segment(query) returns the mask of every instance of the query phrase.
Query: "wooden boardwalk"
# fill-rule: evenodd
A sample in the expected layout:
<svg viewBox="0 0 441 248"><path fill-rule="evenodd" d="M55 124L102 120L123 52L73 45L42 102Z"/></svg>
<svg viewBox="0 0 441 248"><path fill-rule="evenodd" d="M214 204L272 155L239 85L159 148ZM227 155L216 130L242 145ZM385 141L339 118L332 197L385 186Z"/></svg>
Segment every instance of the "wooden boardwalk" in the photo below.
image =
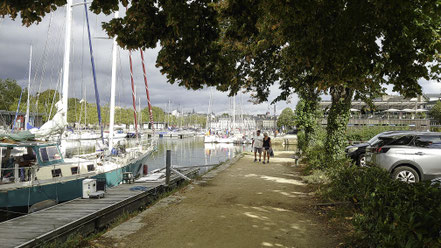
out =
<svg viewBox="0 0 441 248"><path fill-rule="evenodd" d="M0 223L0 246L5 248L8 247L33 247L41 245L49 241L56 240L62 240L74 233L79 233L83 235L87 235L105 227L124 213L134 211L152 202L162 193L178 186L184 180L173 173L168 187L164 182L122 184L107 190L104 198L98 199L83 199L79 198L30 214L13 219ZM194 177L197 173L199 169L189 169L183 172L187 177Z"/></svg>

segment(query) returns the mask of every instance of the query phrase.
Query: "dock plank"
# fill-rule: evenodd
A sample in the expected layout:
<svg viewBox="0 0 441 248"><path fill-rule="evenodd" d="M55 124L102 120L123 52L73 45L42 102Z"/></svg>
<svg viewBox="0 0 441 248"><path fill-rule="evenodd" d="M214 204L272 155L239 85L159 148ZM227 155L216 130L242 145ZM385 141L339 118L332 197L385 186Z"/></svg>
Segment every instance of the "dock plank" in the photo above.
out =
<svg viewBox="0 0 441 248"><path fill-rule="evenodd" d="M31 247L40 242L44 242L58 237L61 235L67 235L74 230L88 225L88 228L94 228L94 221L99 221L103 217L105 222L110 218L114 218L119 215L115 215L115 210L131 209L139 207L141 203L145 203L145 197L152 194L163 191L167 187L164 182L144 182L146 183L122 184L107 190L104 198L96 199L83 199L79 198L33 213L0 223L0 241L1 247ZM199 169L188 169L183 172L188 176L195 175ZM172 174L171 181L171 185L175 184L178 180L182 180L176 175ZM143 186L147 190L130 190L137 186ZM101 227L102 222L98 222Z"/></svg>

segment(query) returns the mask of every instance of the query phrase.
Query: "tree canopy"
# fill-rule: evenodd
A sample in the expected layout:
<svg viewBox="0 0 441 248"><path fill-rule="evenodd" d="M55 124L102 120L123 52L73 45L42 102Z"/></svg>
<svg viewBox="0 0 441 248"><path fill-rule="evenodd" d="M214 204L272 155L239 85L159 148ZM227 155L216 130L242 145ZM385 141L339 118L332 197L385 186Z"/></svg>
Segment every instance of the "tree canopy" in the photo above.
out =
<svg viewBox="0 0 441 248"><path fill-rule="evenodd" d="M110 14L121 3L128 8L125 17L114 19L102 25L110 36L116 36L120 46L130 49L161 47L156 62L162 73L166 75L169 83L176 83L189 89L199 89L205 86L214 86L219 90L235 94L240 90L251 91L257 103L268 100L271 87L278 82L281 92L275 100L284 100L296 91L305 100L311 92L315 97L318 93L327 92L331 95L332 104L328 114L326 147L329 154L336 158L342 154L344 143L344 135L349 117L350 104L355 94L357 98L366 99L381 92L384 84L393 85L393 90L405 96L414 96L421 93L420 78L439 80L441 72L441 5L439 0L370 1L366 0L356 1L345 0L331 1L316 0L294 1L260 0L197 0L191 1L145 0L141 1L115 0L110 1L94 0L89 8L96 13ZM66 2L61 0L5 1L0 13L15 18L20 12L24 24L38 22L43 15ZM307 107L313 112L314 104Z"/></svg>
<svg viewBox="0 0 441 248"><path fill-rule="evenodd" d="M314 77L317 87L325 90L333 86L344 86L364 93L368 87L377 88L381 83L392 84L395 90L405 95L413 95L421 92L421 88L417 82L419 78L438 78L441 44L440 40L441 6L437 0L396 2L392 1L321 1L221 0L171 1L161 0L141 1L115 0L110 1L94 0L90 8L96 13L112 14L121 2L128 9L125 16L103 24L104 29L112 36L117 35L119 44L127 49L151 48L162 45L156 62L170 82L193 89L198 89L206 85L216 86L220 90L228 90L233 94L242 88L255 91L257 98L261 101L268 99L269 87L280 79L282 98L297 90L305 75ZM40 21L45 14L65 4L64 0L20 1L6 1L0 11L0 15L8 15L13 18L20 14L25 25Z"/></svg>
<svg viewBox="0 0 441 248"><path fill-rule="evenodd" d="M439 123L441 123L441 101L437 101L437 102L430 111L429 113L430 117L431 117L436 121Z"/></svg>
<svg viewBox="0 0 441 248"><path fill-rule="evenodd" d="M293 110L290 108L288 107L283 110L278 118L277 123L277 127L280 128L284 127L286 129L290 129L294 127L295 125L295 116Z"/></svg>

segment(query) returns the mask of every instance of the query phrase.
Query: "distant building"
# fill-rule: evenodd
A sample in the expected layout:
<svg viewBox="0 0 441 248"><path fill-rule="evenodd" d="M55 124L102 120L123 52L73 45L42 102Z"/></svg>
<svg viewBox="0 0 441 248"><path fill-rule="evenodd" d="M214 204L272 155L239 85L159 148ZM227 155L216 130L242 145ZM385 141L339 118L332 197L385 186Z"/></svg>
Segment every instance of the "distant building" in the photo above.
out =
<svg viewBox="0 0 441 248"><path fill-rule="evenodd" d="M257 129L268 130L273 130L277 129L277 117L266 115L262 116L258 116L256 119Z"/></svg>
<svg viewBox="0 0 441 248"><path fill-rule="evenodd" d="M385 126L406 126L415 127L416 129L425 130L430 127L430 122L428 114L427 114L436 102L441 98L441 94L425 94L412 98L405 98L404 96L396 95L386 95L373 99L373 105L372 107L362 101L352 101L351 106L351 117L348 124L353 126L364 125L374 126L378 125ZM322 121L323 126L327 124L326 116L332 104L330 100L325 100L320 102L320 105L324 113L325 117Z"/></svg>

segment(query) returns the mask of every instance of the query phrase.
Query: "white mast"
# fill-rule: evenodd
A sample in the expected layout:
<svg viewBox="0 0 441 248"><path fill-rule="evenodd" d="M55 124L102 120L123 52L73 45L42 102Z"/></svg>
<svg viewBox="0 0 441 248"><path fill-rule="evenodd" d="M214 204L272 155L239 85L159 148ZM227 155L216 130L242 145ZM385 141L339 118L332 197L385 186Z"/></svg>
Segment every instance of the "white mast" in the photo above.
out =
<svg viewBox="0 0 441 248"><path fill-rule="evenodd" d="M138 98L138 112L139 110L138 118L138 122L139 128L141 131L142 127L142 112L141 107L140 98Z"/></svg>
<svg viewBox="0 0 441 248"><path fill-rule="evenodd" d="M180 126L181 130L183 126L182 127L183 123L183 108L180 104L181 109L181 113ZM179 108L178 111L179 113Z"/></svg>
<svg viewBox="0 0 441 248"><path fill-rule="evenodd" d="M241 94L240 97L240 111L241 125L245 130L246 128L246 126L244 121L243 110L242 105L243 107L243 94Z"/></svg>
<svg viewBox="0 0 441 248"><path fill-rule="evenodd" d="M234 130L236 126L236 97L234 94L233 99L233 125L232 130Z"/></svg>
<svg viewBox="0 0 441 248"><path fill-rule="evenodd" d="M109 130L109 150L112 151L113 147L114 127L114 123L115 101L115 95L116 81L117 59L117 48L118 50L116 39L116 35L113 39L112 56L112 73L111 86L110 105L110 109ZM118 18L119 17L119 13L117 10L114 14L114 18Z"/></svg>
<svg viewBox="0 0 441 248"><path fill-rule="evenodd" d="M72 9L72 0L67 0L66 11L66 17L65 40L64 54L63 69L63 85L62 96L63 110L65 111L64 120L66 124L67 122L67 117L68 101L69 79L70 56L71 39Z"/></svg>
<svg viewBox="0 0 441 248"><path fill-rule="evenodd" d="M168 101L168 108L167 123L167 128L171 127L170 126L170 98Z"/></svg>
<svg viewBox="0 0 441 248"><path fill-rule="evenodd" d="M25 130L28 130L27 125L29 122L29 118L30 112L29 114L30 104L30 91L31 75L32 57L32 44L30 47L30 48L29 69L28 76L27 99L27 106L25 120Z"/></svg>
<svg viewBox="0 0 441 248"><path fill-rule="evenodd" d="M212 109L211 111L212 98L212 94L213 92L211 87L210 90L210 95L208 107L207 113L206 128L208 130L210 129L211 119L211 115Z"/></svg>

